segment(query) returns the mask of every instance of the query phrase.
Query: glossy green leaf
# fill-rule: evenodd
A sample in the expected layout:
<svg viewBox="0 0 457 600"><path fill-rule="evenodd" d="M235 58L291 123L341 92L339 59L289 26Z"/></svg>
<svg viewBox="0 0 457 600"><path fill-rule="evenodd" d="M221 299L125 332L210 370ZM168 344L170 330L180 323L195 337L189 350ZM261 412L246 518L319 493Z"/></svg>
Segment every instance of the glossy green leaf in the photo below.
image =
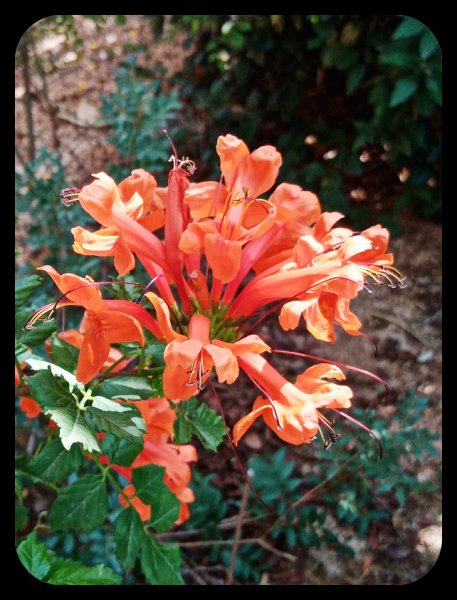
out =
<svg viewBox="0 0 457 600"><path fill-rule="evenodd" d="M82 455L79 447L74 445L68 450L66 450L59 439L54 439L47 443L38 455L33 457L28 464L28 470L44 480L52 482L59 482L66 478L72 473L78 469L82 463Z"/></svg>
<svg viewBox="0 0 457 600"><path fill-rule="evenodd" d="M396 83L392 92L390 100L390 106L395 107L403 103L409 99L417 90L418 84L417 80L413 78L400 78Z"/></svg>
<svg viewBox="0 0 457 600"><path fill-rule="evenodd" d="M134 400L139 399L149 399L153 394L153 389L150 380L144 377L122 376L115 378L105 380L99 391L100 395L112 398L118 398Z"/></svg>
<svg viewBox="0 0 457 600"><path fill-rule="evenodd" d="M89 531L101 523L106 518L108 510L108 502L106 488L104 479L102 475L98 475L86 474L78 479L75 483L64 489L54 502L50 512L50 524L53 529L73 529L79 531Z"/></svg>
<svg viewBox="0 0 457 600"><path fill-rule="evenodd" d="M439 49L439 45L437 40L434 34L429 30L431 29L426 29L421 36L419 44L419 51L420 55L423 59L427 59Z"/></svg>
<svg viewBox="0 0 457 600"><path fill-rule="evenodd" d="M51 566L51 561L48 556L48 552L46 547L43 543L39 541L36 534L32 533L24 540L20 543L17 549L18 556L26 570L39 580L44 578L50 570Z"/></svg>
<svg viewBox="0 0 457 600"><path fill-rule="evenodd" d="M141 556L141 562L142 568L148 582L153 585L183 585L184 582L181 576L181 560L179 546L172 544L159 544L151 537L144 541Z"/></svg>
<svg viewBox="0 0 457 600"><path fill-rule="evenodd" d="M143 442L135 442L128 439L122 439L108 432L101 443L102 453L107 455L111 464L114 464L122 466L130 466L135 458L143 450Z"/></svg>
<svg viewBox="0 0 457 600"><path fill-rule="evenodd" d="M216 451L226 433L225 427L222 418L205 404L201 404L196 411L195 419L192 423L192 430L200 440L204 448Z"/></svg>
<svg viewBox="0 0 457 600"><path fill-rule="evenodd" d="M116 543L116 555L123 568L126 570L133 568L137 558L139 558L141 548L145 540L145 533L143 525L137 511L130 507L121 512L115 521L114 526L114 536Z"/></svg>

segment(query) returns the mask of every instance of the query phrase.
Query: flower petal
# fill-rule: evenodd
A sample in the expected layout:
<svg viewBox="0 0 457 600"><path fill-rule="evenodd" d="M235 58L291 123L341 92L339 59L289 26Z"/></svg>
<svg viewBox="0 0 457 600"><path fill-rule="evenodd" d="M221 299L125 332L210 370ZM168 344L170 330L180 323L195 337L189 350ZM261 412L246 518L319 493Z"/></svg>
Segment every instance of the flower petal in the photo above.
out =
<svg viewBox="0 0 457 600"><path fill-rule="evenodd" d="M228 283L236 277L240 267L242 251L242 243L238 241L230 241L225 239L218 233L210 233L205 236L204 241L204 248L207 259L213 271L213 276L224 283Z"/></svg>
<svg viewBox="0 0 457 600"><path fill-rule="evenodd" d="M208 344L204 347L206 352L210 355L214 363L216 372L220 383L226 382L230 384L234 382L238 376L239 372L239 367L235 356L229 349L220 347L212 344Z"/></svg>

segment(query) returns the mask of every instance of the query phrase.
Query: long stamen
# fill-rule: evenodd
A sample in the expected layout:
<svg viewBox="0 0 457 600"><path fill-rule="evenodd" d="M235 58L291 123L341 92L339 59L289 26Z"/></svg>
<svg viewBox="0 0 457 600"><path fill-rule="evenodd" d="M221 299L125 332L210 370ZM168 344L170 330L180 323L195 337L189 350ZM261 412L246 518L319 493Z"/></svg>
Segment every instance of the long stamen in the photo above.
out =
<svg viewBox="0 0 457 600"><path fill-rule="evenodd" d="M36 325L37 321L50 322L53 318L55 311L59 308L65 306L75 305L75 302L70 300L67 295L83 288L95 285L117 285L119 284L132 285L145 288L145 286L136 282L122 281L104 281L100 282L88 282L83 285L75 287L60 295L55 302L47 304L35 311L27 321L22 329L33 329Z"/></svg>
<svg viewBox="0 0 457 600"><path fill-rule="evenodd" d="M63 188L60 193L60 199L63 204L67 207L72 206L70 205L79 203L79 197L81 192L81 188L72 187L67 188Z"/></svg>
<svg viewBox="0 0 457 600"><path fill-rule="evenodd" d="M383 385L385 392L384 396L382 400L384 402L387 398L389 391L389 389L386 383L383 379L367 370L356 367L343 363L338 362L333 360L326 359L318 356L294 351L280 350L271 349L271 352L276 353L292 355L319 361L338 366L344 368L366 375Z"/></svg>
<svg viewBox="0 0 457 600"><path fill-rule="evenodd" d="M337 409L333 408L333 410L348 420L354 423L360 427L372 436L375 440L378 446L378 453L379 451L378 459L381 459L383 456L383 450L381 442L378 436L372 430L356 419L345 413Z"/></svg>

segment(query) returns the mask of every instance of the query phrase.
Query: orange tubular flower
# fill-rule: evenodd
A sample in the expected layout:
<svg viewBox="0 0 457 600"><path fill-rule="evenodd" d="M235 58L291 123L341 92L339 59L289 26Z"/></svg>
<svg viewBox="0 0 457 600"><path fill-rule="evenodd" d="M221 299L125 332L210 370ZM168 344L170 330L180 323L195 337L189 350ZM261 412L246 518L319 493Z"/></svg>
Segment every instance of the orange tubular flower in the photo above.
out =
<svg viewBox="0 0 457 600"><path fill-rule="evenodd" d="M76 375L77 379L83 383L87 383L96 376L109 355L111 343L138 342L143 346L145 342L140 321L156 335L161 333L156 322L146 310L132 302L116 300L104 301L96 285L88 285L89 281L78 276L69 273L61 275L51 266L47 265L38 269L48 273L62 293L68 298L69 302L86 308L85 318L82 325L84 330L84 340L81 347Z"/></svg>
<svg viewBox="0 0 457 600"><path fill-rule="evenodd" d="M273 203L257 198L273 186L283 159L274 146L263 146L251 153L245 143L232 134L218 137L216 149L220 157L221 170L224 177L225 186L212 182L203 182L190 187L186 197L192 217L203 219L214 216L213 220L195 221L188 226L181 237L179 248L185 253L204 252L213 271L214 277L225 284L236 277L240 267L242 246L250 240L254 239L270 229L277 217L277 210Z"/></svg>
<svg viewBox="0 0 457 600"><path fill-rule="evenodd" d="M154 306L156 310L158 323L168 344L164 353L164 357L166 365L163 382L165 395L170 399L176 401L189 399L193 394L202 389L211 372L212 368L215 367L219 382L233 383L238 376L239 372L237 357L247 352L252 353L260 353L271 349L256 335L251 335L241 339L234 343L230 343L215 339L210 341L210 320L205 315L197 314L192 316L189 325L189 336L180 334L172 330L169 310L165 303L153 293L147 293L146 296Z"/></svg>
<svg viewBox="0 0 457 600"><path fill-rule="evenodd" d="M249 283L230 307L229 316L250 315L263 305L272 301L297 299L284 307L281 317L281 323L285 329L296 327L301 311L304 314L309 330L320 339L333 340L333 319L337 320L349 333L356 335L360 325L357 319L349 310L349 303L365 285L367 277L371 277L377 285L384 280L394 287L403 283L399 273L391 267L393 256L385 253L388 240L388 231L377 224L356 236L351 230L343 228L331 229L334 223L343 216L339 213L324 213L317 220L311 235L302 236L294 246L293 262L284 262L279 266L271 267L256 277Z"/></svg>
<svg viewBox="0 0 457 600"><path fill-rule="evenodd" d="M120 276L132 271L135 265L135 259L111 213L112 208L116 207L149 231L153 231L163 226L164 220L164 209L161 199L155 192L157 185L155 178L143 169L132 170L132 175L123 180L118 187L104 172L94 175L99 181L84 187L79 194L79 202L88 213L105 226L95 232L91 232L79 226L71 229L75 239L73 248L76 253L85 255L106 256L114 256L114 265Z"/></svg>
<svg viewBox="0 0 457 600"><path fill-rule="evenodd" d="M318 364L308 369L296 379L295 385L289 382L276 371L263 357L251 353L238 358L240 366L263 392L265 397L259 397L255 400L252 411L237 422L233 430L235 445L259 416L263 417L267 425L283 440L294 445L298 445L311 442L319 431L322 435L322 427L329 432L331 440L335 439L332 424L319 412L318 408L348 408L353 394L349 387L330 383L325 379L345 380L345 376L337 366L328 364Z"/></svg>
<svg viewBox="0 0 457 600"><path fill-rule="evenodd" d="M115 367L111 368L112 372L118 372L125 368L129 360L123 360L119 362L123 357L123 355L117 348L111 347L107 358L103 364L101 370L107 369L116 363L118 363ZM60 339L65 341L75 347L81 350L84 340L84 336L82 332L75 329L70 329L68 330L62 331L56 336Z"/></svg>

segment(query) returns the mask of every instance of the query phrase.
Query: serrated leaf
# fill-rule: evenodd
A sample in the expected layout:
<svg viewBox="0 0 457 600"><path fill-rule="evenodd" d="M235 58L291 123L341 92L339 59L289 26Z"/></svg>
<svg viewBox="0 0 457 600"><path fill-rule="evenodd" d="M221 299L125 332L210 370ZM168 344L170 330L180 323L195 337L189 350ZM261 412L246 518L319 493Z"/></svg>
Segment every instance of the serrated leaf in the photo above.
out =
<svg viewBox="0 0 457 600"><path fill-rule="evenodd" d="M103 476L99 475L86 474L78 479L75 483L64 489L54 502L50 511L50 522L52 529L73 529L79 531L89 531L101 523L106 518L108 510L108 501L105 483Z"/></svg>
<svg viewBox="0 0 457 600"><path fill-rule="evenodd" d="M35 399L43 408L63 407L76 403L76 397L71 393L75 387L81 390L85 388L78 382L73 374L57 366L42 360L37 360L29 357L26 361L37 373L28 378L28 383Z"/></svg>
<svg viewBox="0 0 457 600"><path fill-rule="evenodd" d="M15 307L16 309L26 303L28 299L32 296L34 292L41 284L41 279L36 275L32 275L30 276L15 282Z"/></svg>
<svg viewBox="0 0 457 600"><path fill-rule="evenodd" d="M153 585L183 585L184 583L180 573L181 567L181 558L179 548L176 544L160 544L151 538L147 538L143 544L141 556L141 562L142 568L148 582Z"/></svg>
<svg viewBox="0 0 457 600"><path fill-rule="evenodd" d="M132 476L132 482L135 487L136 493L141 500L146 503L151 505L159 500L160 496L165 492L171 493L164 483L165 468L152 464L133 469Z"/></svg>
<svg viewBox="0 0 457 600"><path fill-rule="evenodd" d="M18 556L21 562L28 572L41 581L45 577L50 570L51 566L51 561L48 555L47 549L45 545L39 541L35 533L33 533L20 543L17 549Z"/></svg>
<svg viewBox="0 0 457 600"><path fill-rule="evenodd" d="M66 450L59 439L54 439L46 444L39 454L31 459L28 464L28 468L31 473L36 475L44 480L52 482L58 482L66 478L72 473L78 469L82 462L82 457L80 449L76 446L72 446L70 450Z"/></svg>
<svg viewBox="0 0 457 600"><path fill-rule="evenodd" d="M391 38L395 40L407 38L417 35L421 32L426 28L424 24L418 20L408 16L404 16L402 22L397 26Z"/></svg>
<svg viewBox="0 0 457 600"><path fill-rule="evenodd" d="M144 429L138 428L137 423L132 420L132 417L139 419L132 410L127 413L101 410L97 408L91 407L87 412L94 421L98 428L102 431L110 432L119 437L135 441L142 440L143 433Z"/></svg>
<svg viewBox="0 0 457 600"><path fill-rule="evenodd" d="M130 466L136 457L143 449L143 442L133 442L130 440L120 438L108 432L101 443L102 453L108 456L110 463L122 466Z"/></svg>
<svg viewBox="0 0 457 600"><path fill-rule="evenodd" d="M32 329L23 331L19 341L27 346L35 346L39 345L49 338L56 329L56 325L55 320L51 322L42 322L37 325Z"/></svg>
<svg viewBox="0 0 457 600"><path fill-rule="evenodd" d="M175 442L178 444L184 444L188 443L191 439L192 435L192 425L190 421L187 417L188 416L179 411L177 413L177 418L174 423L174 430Z"/></svg>
<svg viewBox="0 0 457 600"><path fill-rule="evenodd" d="M403 103L409 99L415 92L417 90L418 84L417 80L413 78L409 78L405 77L400 79L396 82L390 98L390 107L395 107Z"/></svg>
<svg viewBox="0 0 457 600"><path fill-rule="evenodd" d="M122 376L124 377L113 378L105 381L100 389L100 395L106 396L112 398L118 398L134 400L137 399L147 399L153 396L153 389L150 381L144 377Z"/></svg>
<svg viewBox="0 0 457 600"><path fill-rule="evenodd" d="M83 391L85 387L81 383L77 381L76 377L70 372L58 365L42 360L31 358L26 359L26 361L29 366L35 371L40 371L45 370L50 371L53 375L57 377L62 377L69 385L69 389L71 393L75 387ZM45 382L44 377L41 381Z"/></svg>
<svg viewBox="0 0 457 600"><path fill-rule="evenodd" d="M158 501L153 503L151 517L148 524L155 529L158 533L162 533L168 530L175 523L179 516L181 502L179 500L172 492L160 494Z"/></svg>
<svg viewBox="0 0 457 600"><path fill-rule="evenodd" d="M198 408L195 416L195 420L192 423L192 430L200 440L204 448L216 451L223 438L226 433L225 427L222 419L216 412L212 410L205 404L201 404Z"/></svg>
<svg viewBox="0 0 457 600"><path fill-rule="evenodd" d="M74 372L76 369L79 356L79 349L65 341L57 338L52 341L50 354L53 360L60 367L69 372Z"/></svg>
<svg viewBox="0 0 457 600"><path fill-rule="evenodd" d="M61 408L44 409L44 413L52 418L59 427L59 434L63 445L66 450L70 450L71 446L75 443L81 443L84 449L88 452L100 452L100 447L97 439L95 433L85 420L81 411L73 407Z"/></svg>
<svg viewBox="0 0 457 600"><path fill-rule="evenodd" d="M89 567L71 559L58 557L53 563L49 572L46 578L46 582L55 585L119 585L122 581L122 577L117 574L105 565L101 564Z"/></svg>
<svg viewBox="0 0 457 600"><path fill-rule="evenodd" d="M145 540L145 534L143 525L137 511L130 507L121 512L114 523L114 537L116 544L116 555L120 563L125 570L133 568L136 560L139 556L141 548Z"/></svg>

